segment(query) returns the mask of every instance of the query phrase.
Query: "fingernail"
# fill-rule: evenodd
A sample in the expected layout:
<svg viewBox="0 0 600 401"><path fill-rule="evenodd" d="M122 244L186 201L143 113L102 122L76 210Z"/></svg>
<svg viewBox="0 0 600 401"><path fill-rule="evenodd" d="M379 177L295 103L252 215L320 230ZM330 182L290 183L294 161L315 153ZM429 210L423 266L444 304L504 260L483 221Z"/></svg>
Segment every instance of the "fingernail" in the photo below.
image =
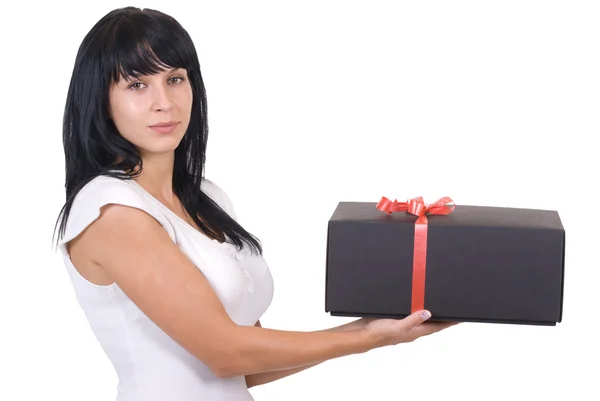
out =
<svg viewBox="0 0 600 401"><path fill-rule="evenodd" d="M426 320L430 318L431 317L431 313L428 311L423 311L421 314L421 316L422 320Z"/></svg>

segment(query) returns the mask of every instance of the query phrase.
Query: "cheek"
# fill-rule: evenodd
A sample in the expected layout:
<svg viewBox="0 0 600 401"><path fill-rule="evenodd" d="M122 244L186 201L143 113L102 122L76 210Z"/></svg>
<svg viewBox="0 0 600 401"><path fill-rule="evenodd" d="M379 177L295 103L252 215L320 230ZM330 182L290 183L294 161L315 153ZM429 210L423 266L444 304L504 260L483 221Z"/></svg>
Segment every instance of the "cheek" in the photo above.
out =
<svg viewBox="0 0 600 401"><path fill-rule="evenodd" d="M191 87L188 86L183 90L178 93L178 102L180 106L180 108L184 110L189 113L191 111L193 102L193 95Z"/></svg>
<svg viewBox="0 0 600 401"><path fill-rule="evenodd" d="M114 122L121 135L128 139L133 139L140 128L141 121L143 120L140 105L136 102L126 99L118 99L113 103L112 112Z"/></svg>

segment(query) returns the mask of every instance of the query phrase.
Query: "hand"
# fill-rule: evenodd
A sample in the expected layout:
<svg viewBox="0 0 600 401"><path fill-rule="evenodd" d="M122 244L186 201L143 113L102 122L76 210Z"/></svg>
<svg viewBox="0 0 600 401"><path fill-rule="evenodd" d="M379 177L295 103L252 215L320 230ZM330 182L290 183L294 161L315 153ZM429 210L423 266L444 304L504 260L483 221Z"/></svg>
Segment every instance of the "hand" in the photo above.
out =
<svg viewBox="0 0 600 401"><path fill-rule="evenodd" d="M426 322L431 316L430 311L424 310L413 313L403 319L361 319L361 321L366 323L363 329L368 331L374 338L378 346L384 346L395 345L399 343L404 343L411 342L423 336L429 335L458 324L457 322Z"/></svg>

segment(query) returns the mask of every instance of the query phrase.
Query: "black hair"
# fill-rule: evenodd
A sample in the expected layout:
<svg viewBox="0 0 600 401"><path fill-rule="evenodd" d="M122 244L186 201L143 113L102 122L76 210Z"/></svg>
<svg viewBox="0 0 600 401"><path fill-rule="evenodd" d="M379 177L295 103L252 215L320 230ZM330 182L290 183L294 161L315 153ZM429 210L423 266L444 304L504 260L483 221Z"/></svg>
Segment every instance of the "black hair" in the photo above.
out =
<svg viewBox="0 0 600 401"><path fill-rule="evenodd" d="M263 253L260 241L247 231L201 190L201 183L204 178L204 170L208 132L206 92L195 47L187 31L172 17L156 10L127 7L113 10L98 21L82 41L77 54L67 96L63 122L63 140L66 175L65 180L66 202L61 211L59 237L63 237L68 218L75 196L86 184L97 176L104 175L122 179L134 179L143 169L141 156L137 148L120 134L109 116L109 86L123 77L135 77L157 73L168 68L182 68L186 70L193 94L193 102L189 125L181 142L175 150L173 178L173 191L199 228L209 237L218 239L220 233L225 235L227 241L236 245L239 250L248 245L254 252Z"/></svg>

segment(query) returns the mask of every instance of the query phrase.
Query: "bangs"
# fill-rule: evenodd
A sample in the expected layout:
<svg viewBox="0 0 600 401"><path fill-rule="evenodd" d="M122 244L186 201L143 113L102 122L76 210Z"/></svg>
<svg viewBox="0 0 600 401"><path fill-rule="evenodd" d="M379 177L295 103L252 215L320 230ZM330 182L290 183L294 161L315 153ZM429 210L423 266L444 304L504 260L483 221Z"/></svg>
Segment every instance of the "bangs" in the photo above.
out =
<svg viewBox="0 0 600 401"><path fill-rule="evenodd" d="M126 79L137 78L142 75L152 75L170 68L183 68L189 71L194 66L195 50L190 38L185 30L173 19L160 13L154 13L146 8L145 12L115 21L111 31L110 40L102 57L102 70L107 73L112 83L118 83L122 78Z"/></svg>

